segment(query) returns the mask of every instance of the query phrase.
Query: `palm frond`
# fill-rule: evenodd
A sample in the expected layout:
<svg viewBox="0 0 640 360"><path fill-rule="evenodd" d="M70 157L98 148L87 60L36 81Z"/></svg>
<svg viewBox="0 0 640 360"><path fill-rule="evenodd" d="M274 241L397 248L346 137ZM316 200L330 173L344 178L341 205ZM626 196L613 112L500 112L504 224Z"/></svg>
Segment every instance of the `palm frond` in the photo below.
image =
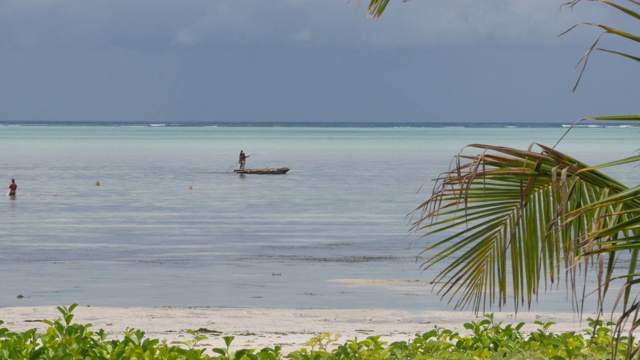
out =
<svg viewBox="0 0 640 360"><path fill-rule="evenodd" d="M640 20L640 14L626 7L624 7L612 1L606 0L597 0L615 8L623 12L628 15ZM636 5L640 5L639 1L635 1L631 0L630 2L636 4Z"/></svg>
<svg viewBox="0 0 640 360"><path fill-rule="evenodd" d="M621 56L636 61L640 61L638 57L624 52L598 48L597 46L603 35L608 34L613 35L636 42L640 42L640 36L635 34L630 33L604 24L585 22L580 25L584 25L596 27L605 30L596 40L583 56L575 67L582 67L572 90L572 93L576 91L586 68L590 57L594 50L597 50L606 52ZM640 19L640 13L631 9L630 7L621 5L617 2L606 0L590 0L592 1L596 1L612 7L636 19ZM575 6L583 0L573 0L562 5L571 7ZM559 35L562 36L576 28L579 25L575 25ZM640 2L633 0L626 0L631 4L636 5L640 5Z"/></svg>
<svg viewBox="0 0 640 360"><path fill-rule="evenodd" d="M628 58L629 59L640 62L640 57L633 56L628 54L616 51L601 48L596 49L605 52L609 52L609 53L617 55Z"/></svg>
<svg viewBox="0 0 640 360"><path fill-rule="evenodd" d="M368 14L374 18L378 18L382 15L386 8L390 0L371 0L368 7Z"/></svg>
<svg viewBox="0 0 640 360"><path fill-rule="evenodd" d="M589 120L610 121L640 121L640 114L637 114L633 115L621 115L599 116L590 116L583 119L585 120Z"/></svg>
<svg viewBox="0 0 640 360"><path fill-rule="evenodd" d="M433 282L440 285L439 294L455 303L456 308L471 308L476 311L495 305L502 307L511 301L516 309L525 304L529 308L540 292L558 283L565 272L573 283L579 271L596 262L592 257L599 256L601 244L583 241L588 237L587 233L604 215L602 206L579 212L587 205L599 203L612 196L617 196L607 209L618 214L617 224L640 216L631 210L636 203L623 196L629 189L600 171L554 149L537 144L538 151L513 149L497 146L474 144L465 151L478 150L478 155L458 154L451 169L438 177L432 196L415 209L412 229L427 239L437 235L445 235L443 239L427 246L423 253L427 257L422 265L426 270L443 263ZM605 225L611 227L615 219L609 218ZM624 208L613 207L624 202Z"/></svg>

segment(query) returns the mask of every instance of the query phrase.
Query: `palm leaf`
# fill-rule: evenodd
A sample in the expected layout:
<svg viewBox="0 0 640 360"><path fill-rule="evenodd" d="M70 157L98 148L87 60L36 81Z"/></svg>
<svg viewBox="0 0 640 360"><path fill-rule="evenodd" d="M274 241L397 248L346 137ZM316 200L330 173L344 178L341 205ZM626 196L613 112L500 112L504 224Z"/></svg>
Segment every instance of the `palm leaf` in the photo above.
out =
<svg viewBox="0 0 640 360"><path fill-rule="evenodd" d="M389 0L371 0L368 7L368 11L369 15L375 18L379 18L382 15L386 8L389 2Z"/></svg>
<svg viewBox="0 0 640 360"><path fill-rule="evenodd" d="M598 50L622 56L631 60L640 61L638 57L623 52L610 50L596 47L603 35L608 34L613 35L636 42L640 42L640 36L627 32L621 30L604 24L586 22L581 24L596 27L603 29L604 31L596 40L583 56L575 67L581 66L581 69L575 84L571 91L575 92L576 91L582 77L587 66L590 56L594 50ZM640 19L640 13L634 11L630 8L608 0L590 0L593 1L597 1L612 7L636 19ZM562 5L571 7L575 6L583 0L574 0ZM575 29L579 25L575 25L559 35L561 36ZM628 0L629 3L636 5L640 5L639 1Z"/></svg>
<svg viewBox="0 0 640 360"><path fill-rule="evenodd" d="M633 56L628 54L616 51L604 49L605 48L598 48L598 50L605 52L607 52L624 57L625 57L632 60L640 62L640 57Z"/></svg>
<svg viewBox="0 0 640 360"><path fill-rule="evenodd" d="M580 270L596 263L593 258L601 253L599 243L585 242L589 228L604 216L602 206L584 210L585 204L597 204L613 194L624 198L626 187L603 173L551 148L536 144L540 150L536 152L495 146L474 144L467 148L481 152L477 155L457 154L452 168L437 179L433 194L414 211L416 218L411 229L422 234L423 238L446 234L440 241L427 245L422 255L426 257L422 265L426 270L443 263L433 281L439 286L439 294L455 304L455 308L471 308L477 312L495 304L500 307L511 301L517 310L522 305L529 307L541 291L550 289L566 273L572 285ZM629 212L621 216L618 208L618 223L635 217L637 213ZM635 200L624 206L629 210L635 205ZM575 287L571 286L575 296Z"/></svg>
<svg viewBox="0 0 640 360"><path fill-rule="evenodd" d="M592 116L584 118L583 120L588 120L609 121L640 121L640 114L636 114L638 115L629 115L597 116Z"/></svg>
<svg viewBox="0 0 640 360"><path fill-rule="evenodd" d="M623 12L628 15L640 20L640 14L616 3L608 0L596 0L613 7ZM629 1L632 3L637 4L635 5L640 5L637 1Z"/></svg>

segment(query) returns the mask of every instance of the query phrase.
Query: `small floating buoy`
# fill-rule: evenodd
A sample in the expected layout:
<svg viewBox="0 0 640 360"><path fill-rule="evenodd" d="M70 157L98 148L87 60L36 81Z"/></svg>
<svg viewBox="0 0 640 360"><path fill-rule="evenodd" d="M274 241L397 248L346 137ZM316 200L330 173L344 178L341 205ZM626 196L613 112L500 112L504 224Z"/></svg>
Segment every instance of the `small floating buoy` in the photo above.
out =
<svg viewBox="0 0 640 360"><path fill-rule="evenodd" d="M193 187L191 186L190 185L188 189L190 190L193 190Z"/></svg>
<svg viewBox="0 0 640 360"><path fill-rule="evenodd" d="M96 181L96 186L100 186L100 182L98 181Z"/></svg>

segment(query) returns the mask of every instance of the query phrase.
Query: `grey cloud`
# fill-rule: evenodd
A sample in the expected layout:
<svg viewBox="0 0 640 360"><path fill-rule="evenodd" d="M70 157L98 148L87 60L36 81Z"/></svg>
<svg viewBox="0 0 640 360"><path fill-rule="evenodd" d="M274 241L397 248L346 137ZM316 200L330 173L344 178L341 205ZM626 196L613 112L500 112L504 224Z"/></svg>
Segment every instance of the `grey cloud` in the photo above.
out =
<svg viewBox="0 0 640 360"><path fill-rule="evenodd" d="M365 17L365 8L343 0L258 2L247 0L226 0L213 3L192 23L185 28L198 42L232 41L247 44L283 44L302 32L314 33L313 43L328 46L415 47L452 46L482 43L495 43L517 45L565 46L570 42L581 43L587 35L577 34L562 43L556 41L557 36L572 25L585 20L605 20L614 11L605 6L580 6L574 9L565 8L561 10L561 4L566 0L538 0L534 1L514 0L443 0L392 2L387 12L377 22Z"/></svg>
<svg viewBox="0 0 640 360"><path fill-rule="evenodd" d="M389 23L384 28L371 36L372 42L379 42L387 44L400 43L410 46L419 47L460 45L496 43L517 46L525 45L544 46L567 46L569 42L580 43L585 39L585 35L578 34L563 43L556 41L558 35L573 25L587 18L594 18L588 15L594 12L593 8L579 7L575 9L559 8L563 1L553 0L538 0L534 1L514 0L485 0L481 1L469 0L448 1L444 0L433 0L431 1L412 1L402 4L398 4L387 14ZM602 7L598 10L609 10Z"/></svg>
<svg viewBox="0 0 640 360"><path fill-rule="evenodd" d="M559 11L560 0L430 0L394 1L381 20L374 21L365 17L365 0L359 8L353 0L6 0L0 2L0 79L0 104L4 119L109 120L203 120L232 121L255 120L332 121L518 120L527 121L563 119L622 110L626 104L634 106L635 85L628 76L615 76L632 70L619 58L614 69L597 67L608 62L595 57L578 95L568 93L575 78L571 68L598 33L580 30L560 40L555 35L576 22L606 20L615 13L595 3L570 10ZM593 101L588 84L609 79L617 83L608 90L606 101Z"/></svg>
<svg viewBox="0 0 640 360"><path fill-rule="evenodd" d="M97 1L75 0L26 1L10 0L0 4L0 25L3 46L61 46L76 47L127 46L146 48L163 48L178 45L205 45L222 42L251 46L260 45L284 45L301 42L322 46L429 47L443 45L450 46L485 43L550 45L559 33L574 24L587 18L597 10L607 15L606 7L585 6L560 11L561 0L482 0L415 0L406 2L394 1L381 19L376 21L366 18L366 1L357 6L355 1L337 0L308 1L302 0L263 1L259 0L192 0L188 1L170 0L101 0ZM561 44L583 39L578 35Z"/></svg>

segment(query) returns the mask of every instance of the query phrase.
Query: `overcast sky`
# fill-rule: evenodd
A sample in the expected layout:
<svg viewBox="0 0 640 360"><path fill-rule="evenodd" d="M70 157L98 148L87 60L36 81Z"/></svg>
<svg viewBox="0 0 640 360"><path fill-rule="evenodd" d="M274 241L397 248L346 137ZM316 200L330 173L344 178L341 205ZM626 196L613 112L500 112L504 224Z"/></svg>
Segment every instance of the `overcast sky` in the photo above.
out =
<svg viewBox="0 0 640 360"><path fill-rule="evenodd" d="M573 67L600 33L596 28L580 27L562 37L557 36L573 25L585 21L612 24L633 32L635 23L605 5L586 1L573 10L559 7L564 0L431 0L394 1L378 21L366 17L367 1L321 0L0 0L0 120L142 121L155 122L188 121L345 121L426 122L443 121L572 122L584 116L637 113L637 83L640 67L629 60L602 53L593 56L578 92L570 93L579 72ZM633 45L605 36L602 46L633 52Z"/></svg>

